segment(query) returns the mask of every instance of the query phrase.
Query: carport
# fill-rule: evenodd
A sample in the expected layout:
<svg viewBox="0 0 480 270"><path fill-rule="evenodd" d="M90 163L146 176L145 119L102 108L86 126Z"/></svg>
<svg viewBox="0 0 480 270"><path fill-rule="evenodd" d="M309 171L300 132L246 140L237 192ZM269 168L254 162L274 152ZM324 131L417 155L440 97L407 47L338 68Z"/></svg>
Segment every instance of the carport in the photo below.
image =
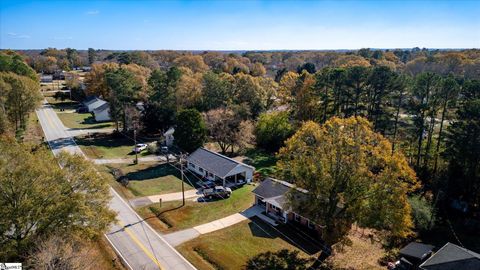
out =
<svg viewBox="0 0 480 270"><path fill-rule="evenodd" d="M203 148L199 148L187 157L187 168L194 173L205 179L213 181L222 182L222 186L227 186L227 183L232 186L244 183L249 183L252 179L255 168L251 166L235 160L215 152Z"/></svg>

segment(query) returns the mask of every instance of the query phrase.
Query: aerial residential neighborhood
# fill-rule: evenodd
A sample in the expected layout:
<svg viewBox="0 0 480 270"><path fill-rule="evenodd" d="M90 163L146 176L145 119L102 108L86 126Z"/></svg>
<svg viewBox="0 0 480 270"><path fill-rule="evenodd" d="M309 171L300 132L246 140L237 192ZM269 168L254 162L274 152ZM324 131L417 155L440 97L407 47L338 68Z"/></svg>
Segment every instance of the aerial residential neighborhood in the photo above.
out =
<svg viewBox="0 0 480 270"><path fill-rule="evenodd" d="M5 0L0 2L0 270L8 269L205 270L480 270L480 10L479 1L369 1L263 1L216 0L134 1L69 1Z"/></svg>

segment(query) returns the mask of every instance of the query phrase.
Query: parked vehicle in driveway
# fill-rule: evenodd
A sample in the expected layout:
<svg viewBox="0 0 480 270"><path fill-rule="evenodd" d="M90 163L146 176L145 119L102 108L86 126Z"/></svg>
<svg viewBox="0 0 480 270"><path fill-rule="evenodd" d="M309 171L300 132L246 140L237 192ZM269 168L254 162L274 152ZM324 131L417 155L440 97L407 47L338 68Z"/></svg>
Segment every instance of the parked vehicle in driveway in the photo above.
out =
<svg viewBox="0 0 480 270"><path fill-rule="evenodd" d="M132 152L136 153L140 153L141 152L147 148L147 144L139 143L141 144L137 144L132 150Z"/></svg>
<svg viewBox="0 0 480 270"><path fill-rule="evenodd" d="M209 198L207 199L220 198L227 198L231 196L232 191L230 188L221 186L215 186L214 188L204 189L203 192L204 197Z"/></svg>
<svg viewBox="0 0 480 270"><path fill-rule="evenodd" d="M88 113L88 108L85 106L78 106L76 110L77 113Z"/></svg>
<svg viewBox="0 0 480 270"><path fill-rule="evenodd" d="M200 182L199 180L198 184L204 189L213 188L216 186L216 183L210 180L207 180L203 181Z"/></svg>

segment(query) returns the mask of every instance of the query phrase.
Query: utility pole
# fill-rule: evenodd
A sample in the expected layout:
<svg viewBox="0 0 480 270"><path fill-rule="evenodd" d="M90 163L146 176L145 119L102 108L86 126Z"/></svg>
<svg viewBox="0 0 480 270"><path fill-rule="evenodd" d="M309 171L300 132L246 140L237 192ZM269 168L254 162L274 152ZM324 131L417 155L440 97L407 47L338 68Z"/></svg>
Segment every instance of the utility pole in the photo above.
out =
<svg viewBox="0 0 480 270"><path fill-rule="evenodd" d="M184 182L184 175L183 158L183 154L180 154L180 158L181 172L182 188L182 206L186 205L185 204L185 199Z"/></svg>
<svg viewBox="0 0 480 270"><path fill-rule="evenodd" d="M134 163L137 164L138 164L138 152L137 147L136 132L137 132L136 127L136 122L133 123L134 133L134 145L135 159Z"/></svg>

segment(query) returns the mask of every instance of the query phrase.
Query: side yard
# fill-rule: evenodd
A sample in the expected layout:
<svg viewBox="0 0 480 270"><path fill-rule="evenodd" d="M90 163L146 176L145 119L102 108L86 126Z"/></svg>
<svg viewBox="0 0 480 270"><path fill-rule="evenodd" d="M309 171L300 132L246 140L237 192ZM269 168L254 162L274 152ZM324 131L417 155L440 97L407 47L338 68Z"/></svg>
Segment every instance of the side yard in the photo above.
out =
<svg viewBox="0 0 480 270"><path fill-rule="evenodd" d="M185 206L182 207L182 201L166 202L160 207L158 203L143 207L137 209L137 212L144 218L157 230L163 232L171 232L189 228L216 220L242 211L253 205L254 197L251 191L255 188L251 185L246 185L234 191L229 199L201 202L187 201Z"/></svg>
<svg viewBox="0 0 480 270"><path fill-rule="evenodd" d="M65 127L75 129L93 129L110 128L114 128L115 126L113 122L96 122L93 115L89 113L64 112L63 112L57 113L57 114L60 119L65 126Z"/></svg>
<svg viewBox="0 0 480 270"><path fill-rule="evenodd" d="M274 154L267 153L261 150L257 149L248 149L244 156L240 156L235 158L237 160L253 166L256 168L256 172L258 172L264 175L274 176L276 172L276 165L277 159Z"/></svg>
<svg viewBox="0 0 480 270"><path fill-rule="evenodd" d="M106 159L121 158L131 158L133 159L135 155L132 150L134 146L134 141L126 137L119 135L117 136L109 134L92 134L88 136L84 136L76 137L75 139L77 143L82 150L89 158L98 159L102 158ZM139 157L146 156L150 154L146 151L144 151L139 154Z"/></svg>
<svg viewBox="0 0 480 270"><path fill-rule="evenodd" d="M282 249L299 250L301 255L307 257L308 255L293 245L283 239L279 233L270 226L259 219L254 218L251 220L247 220L225 229L206 234L182 244L177 248L181 254L199 269L242 269L245 265L248 259L260 253L271 251L277 251Z"/></svg>
<svg viewBox="0 0 480 270"><path fill-rule="evenodd" d="M352 229L347 237L351 241L351 245L342 247L342 249L334 251L333 255L328 259L334 267L341 269L375 270L382 270L387 268L379 264L379 260L385 255L385 251L382 247L381 243L377 242L368 236L369 230L365 228L366 233Z"/></svg>
<svg viewBox="0 0 480 270"><path fill-rule="evenodd" d="M127 188L120 187L124 190L124 194L129 198L163 194L177 192L181 192L181 177L178 170L167 164L160 164L152 162L150 163L142 163L134 165L132 164L112 164L106 167L113 169L118 169L130 180ZM184 184L185 190L189 190L194 188L187 182Z"/></svg>

